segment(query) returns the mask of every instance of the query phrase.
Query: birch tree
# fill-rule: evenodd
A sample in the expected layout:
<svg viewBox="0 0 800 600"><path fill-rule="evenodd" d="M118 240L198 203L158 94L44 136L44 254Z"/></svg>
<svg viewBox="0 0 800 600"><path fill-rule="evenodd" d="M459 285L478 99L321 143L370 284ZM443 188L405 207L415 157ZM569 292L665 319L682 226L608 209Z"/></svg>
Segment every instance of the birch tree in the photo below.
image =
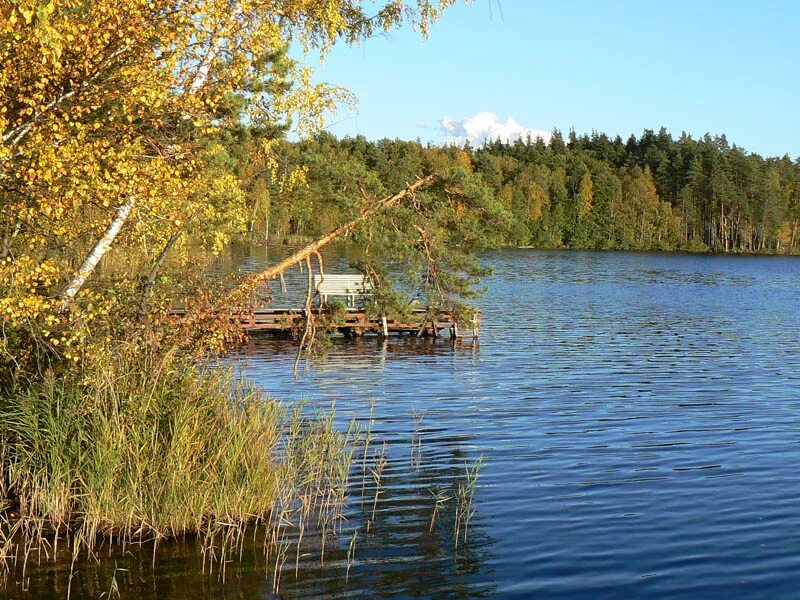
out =
<svg viewBox="0 0 800 600"><path fill-rule="evenodd" d="M64 322L63 309L68 305L87 319L100 314L107 295L101 287L84 292L107 253L116 246L121 255L143 254L155 260L178 229L193 221L246 219L246 207L228 201L241 195L236 178L220 179L209 169L210 137L237 123L271 126L290 123L300 134L321 128L324 116L351 97L344 89L314 82L311 70L286 55L290 44L323 54L337 43L357 43L372 34L408 23L426 35L428 26L453 0L373 3L350 0L9 0L0 3L0 209L3 218L0 314L8 327L36 327L44 335L53 333L46 319ZM33 266L48 276L31 286L29 278ZM65 339L45 336L47 343L65 343ZM212 206L219 197L227 201L220 209ZM225 240L211 235L216 246Z"/></svg>

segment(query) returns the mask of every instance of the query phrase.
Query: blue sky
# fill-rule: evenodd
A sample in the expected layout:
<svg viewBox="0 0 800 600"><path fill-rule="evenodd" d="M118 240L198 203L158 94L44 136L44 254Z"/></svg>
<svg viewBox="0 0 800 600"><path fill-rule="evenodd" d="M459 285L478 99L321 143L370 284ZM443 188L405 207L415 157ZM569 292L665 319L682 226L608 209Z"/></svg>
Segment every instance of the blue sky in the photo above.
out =
<svg viewBox="0 0 800 600"><path fill-rule="evenodd" d="M800 2L678 1L600 1L477 0L451 8L432 28L428 41L407 29L369 39L360 47L336 47L318 70L316 79L348 87L359 100L358 108L332 118L329 130L338 135L362 134L372 139L387 137L439 142L472 125L471 133L479 135L488 117L470 121L476 114L488 112L496 116L495 131L574 129L579 133L594 130L622 136L664 126L676 135L685 130L697 138L706 132L727 134L729 141L761 154L799 156L800 152L800 83L796 62L800 53ZM451 131L445 131L440 121L449 116Z"/></svg>

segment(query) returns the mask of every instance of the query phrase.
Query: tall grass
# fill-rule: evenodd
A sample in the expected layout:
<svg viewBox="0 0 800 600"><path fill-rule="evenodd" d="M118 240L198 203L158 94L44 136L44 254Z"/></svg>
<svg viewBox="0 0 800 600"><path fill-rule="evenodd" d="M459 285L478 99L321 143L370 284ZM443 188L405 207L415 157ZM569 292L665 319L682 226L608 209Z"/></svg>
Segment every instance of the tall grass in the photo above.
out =
<svg viewBox="0 0 800 600"><path fill-rule="evenodd" d="M73 568L106 552L136 544L155 552L163 540L193 536L201 550L203 572L224 581L229 564L244 553L246 536L261 537L265 574L277 593L288 566L298 578L301 562L311 557L344 561L346 581L355 560L357 538L367 541L379 535L381 504L386 495L389 459L387 443L373 444L374 401L365 432L355 426L343 432L334 425L333 410L309 418L301 405L287 413L279 404L240 383L228 371L205 368L185 356L139 339L118 344L77 368L48 373L37 384L17 388L0 400L0 592L11 582L24 588L28 564L71 554ZM428 534L438 527L454 538L454 549L467 542L480 464L479 460L449 489L435 492ZM422 455L422 413L415 413L412 440L412 467L419 472ZM348 494L360 495L361 510L347 526ZM342 535L357 520L360 526Z"/></svg>
<svg viewBox="0 0 800 600"><path fill-rule="evenodd" d="M246 527L253 524L264 526L266 562L275 564L274 585L279 585L286 529L301 527L335 531L342 514L353 445L348 443L348 434L335 430L331 419L304 419L299 409L287 416L278 404L235 382L230 373L202 368L183 356L132 340L92 359L79 370L48 374L38 385L18 390L0 400L0 582L25 566L31 557L39 560L55 554L56 544L68 543L75 558L83 551L91 556L105 541L127 544L158 541L188 535L200 536L209 570L221 568L242 543Z"/></svg>

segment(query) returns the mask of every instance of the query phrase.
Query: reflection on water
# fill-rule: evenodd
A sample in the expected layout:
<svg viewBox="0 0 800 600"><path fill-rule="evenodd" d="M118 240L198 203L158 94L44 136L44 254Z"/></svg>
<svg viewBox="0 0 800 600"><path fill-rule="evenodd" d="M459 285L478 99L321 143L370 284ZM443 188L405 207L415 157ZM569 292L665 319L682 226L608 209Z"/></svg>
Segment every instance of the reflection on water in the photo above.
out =
<svg viewBox="0 0 800 600"><path fill-rule="evenodd" d="M417 338L413 336L395 336L385 339L375 336L353 338L333 337L329 340L331 347L321 356L311 359L316 373L337 372L352 370L368 369L376 365L385 365L386 361L404 358L443 357L457 355L476 355L480 348L479 339L456 340L453 344L448 338L443 342L432 338ZM252 336L243 346L242 351L251 356L281 360L290 355L297 353L298 345L296 340L264 334ZM346 355L346 360L330 360L331 355L337 356Z"/></svg>
<svg viewBox="0 0 800 600"><path fill-rule="evenodd" d="M236 368L281 399L293 403L305 400L308 411L335 405L339 425L372 423L373 449L385 448L388 459L374 521L367 532L375 489L367 478L363 508L360 488L352 491L347 527L324 565L301 560L298 580L287 573L280 592L285 596L506 597L637 597L730 598L795 597L800 586L800 295L800 261L786 258L520 251L491 252L484 259L495 268L482 306L481 348L451 347L446 340L393 339L385 344L376 339L334 340L326 359L310 365L295 382L291 372L296 346L286 341L258 337L231 359ZM174 544L157 553L156 568L150 568L150 554L124 559L124 590L142 598L269 597L270 590L256 546L223 586L196 570L201 561L192 545ZM450 503L429 529L437 498L449 494L480 455L484 458L468 545L453 546L454 503ZM81 594L95 596L106 587L114 568L114 556L76 578ZM46 564L31 577L31 589L51 590L58 576L62 592L67 571ZM238 257L248 271L261 268L263 248ZM358 529L358 545L348 578L346 571L349 537ZM330 271L342 270L348 258L326 256Z"/></svg>

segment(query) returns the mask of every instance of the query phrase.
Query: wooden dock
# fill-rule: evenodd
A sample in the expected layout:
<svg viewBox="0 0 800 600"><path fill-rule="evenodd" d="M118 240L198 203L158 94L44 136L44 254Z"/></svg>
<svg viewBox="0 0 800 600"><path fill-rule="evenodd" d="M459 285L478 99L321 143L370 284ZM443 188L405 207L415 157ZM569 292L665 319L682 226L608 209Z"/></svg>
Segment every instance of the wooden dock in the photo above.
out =
<svg viewBox="0 0 800 600"><path fill-rule="evenodd" d="M338 313L335 319L327 308L314 308L312 311L317 324L327 327L329 331L347 336L362 336L366 334L388 335L413 335L417 337L443 337L446 331L452 339L464 337L465 332L476 338L480 320L480 314L468 323L457 323L453 316L445 312L433 313L424 309L413 309L406 320L378 317L371 317L361 308L349 308L344 314ZM275 308L256 308L245 313L232 315L231 319L242 329L248 332L259 332L290 336L298 338L302 335L306 319L306 310L302 308ZM182 309L174 309L172 313L174 317L181 318L186 312Z"/></svg>

